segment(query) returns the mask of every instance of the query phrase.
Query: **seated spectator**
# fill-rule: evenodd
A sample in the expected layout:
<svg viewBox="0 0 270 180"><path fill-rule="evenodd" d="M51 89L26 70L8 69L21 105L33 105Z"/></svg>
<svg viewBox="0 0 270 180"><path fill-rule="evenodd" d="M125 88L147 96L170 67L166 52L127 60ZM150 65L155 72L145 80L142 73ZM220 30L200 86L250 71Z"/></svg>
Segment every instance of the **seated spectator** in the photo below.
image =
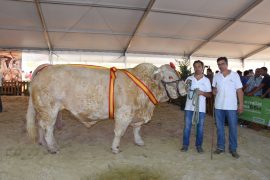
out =
<svg viewBox="0 0 270 180"><path fill-rule="evenodd" d="M267 69L266 67L262 67L261 70L262 74L264 77L260 85L252 91L248 93L248 96L252 96L258 91L261 89L262 89L262 94L265 95L270 87L270 77L268 73L267 74ZM265 96L268 97L269 97L269 93L268 95Z"/></svg>
<svg viewBox="0 0 270 180"><path fill-rule="evenodd" d="M244 84L243 90L246 95L250 92L251 92L258 87L261 83L263 78L262 79L261 73L261 69L259 68L257 68L255 72L255 75L253 77L249 78L249 79L246 84L245 86ZM258 90L255 94L254 92L254 96L261 96L262 94L262 90Z"/></svg>

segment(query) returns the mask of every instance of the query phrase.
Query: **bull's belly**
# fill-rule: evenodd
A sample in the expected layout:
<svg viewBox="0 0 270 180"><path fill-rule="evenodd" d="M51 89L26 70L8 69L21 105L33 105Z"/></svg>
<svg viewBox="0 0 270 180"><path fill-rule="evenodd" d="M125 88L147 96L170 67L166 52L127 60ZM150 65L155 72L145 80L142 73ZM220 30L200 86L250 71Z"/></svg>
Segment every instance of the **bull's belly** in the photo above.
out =
<svg viewBox="0 0 270 180"><path fill-rule="evenodd" d="M107 119L109 115L108 102L107 98L103 98L99 95L97 96L93 96L94 92L90 90L91 94L77 93L76 93L75 97L70 95L70 98L66 98L62 103L63 103L63 108L68 110L75 116L80 119L95 120L95 121L101 119Z"/></svg>
<svg viewBox="0 0 270 180"><path fill-rule="evenodd" d="M108 119L109 116L108 111L91 110L87 111L78 111L70 110L70 111L73 115L79 119L86 121L95 121L99 120Z"/></svg>

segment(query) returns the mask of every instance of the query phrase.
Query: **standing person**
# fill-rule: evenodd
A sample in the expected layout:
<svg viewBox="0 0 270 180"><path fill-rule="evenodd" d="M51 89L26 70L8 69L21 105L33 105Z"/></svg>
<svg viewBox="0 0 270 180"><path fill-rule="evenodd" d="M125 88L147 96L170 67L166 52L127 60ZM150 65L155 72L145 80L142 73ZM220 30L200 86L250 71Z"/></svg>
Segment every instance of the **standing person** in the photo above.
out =
<svg viewBox="0 0 270 180"><path fill-rule="evenodd" d="M203 153L203 147L202 149L203 139L203 129L205 117L206 105L205 100L206 102L206 97L211 97L211 84L209 79L205 77L203 73L204 69L204 65L202 61L198 60L193 63L195 74L187 78L186 82L191 82L190 90L191 90L188 95L185 108L185 127L183 133L183 145L181 149L182 152L186 152L188 150L190 134L192 125L192 118L195 110L195 106L193 104L194 94L194 90L198 88L199 104L199 120L197 126L196 133L197 131L196 138L196 143L195 145L197 149L198 153Z"/></svg>
<svg viewBox="0 0 270 180"><path fill-rule="evenodd" d="M212 84L213 77L213 73L211 68L208 68L207 71L207 75L206 76L210 81Z"/></svg>
<svg viewBox="0 0 270 180"><path fill-rule="evenodd" d="M239 75L235 72L228 69L228 61L226 57L218 57L217 62L220 72L214 76L213 81L213 94L216 95L215 102L215 114L217 130L217 148L214 153L216 154L225 153L225 135L224 126L225 118L229 119L228 120L229 128L229 151L235 159L240 157L237 151L237 132L238 116L237 111L242 114L243 110L243 97L242 84ZM238 98L238 104L237 101L237 96Z"/></svg>

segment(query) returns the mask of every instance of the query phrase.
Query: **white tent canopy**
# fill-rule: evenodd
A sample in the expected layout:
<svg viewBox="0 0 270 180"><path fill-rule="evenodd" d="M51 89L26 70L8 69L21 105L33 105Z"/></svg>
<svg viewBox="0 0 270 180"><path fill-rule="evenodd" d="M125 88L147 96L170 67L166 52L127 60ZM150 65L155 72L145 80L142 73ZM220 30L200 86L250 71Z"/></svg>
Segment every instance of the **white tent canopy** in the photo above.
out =
<svg viewBox="0 0 270 180"><path fill-rule="evenodd" d="M226 56L230 58L241 59L270 59L270 15L269 11L270 5L270 0L157 0L0 0L0 48L5 49L41 50L54 51L68 51L113 52L122 54L133 53L168 55L180 55L211 57Z"/></svg>

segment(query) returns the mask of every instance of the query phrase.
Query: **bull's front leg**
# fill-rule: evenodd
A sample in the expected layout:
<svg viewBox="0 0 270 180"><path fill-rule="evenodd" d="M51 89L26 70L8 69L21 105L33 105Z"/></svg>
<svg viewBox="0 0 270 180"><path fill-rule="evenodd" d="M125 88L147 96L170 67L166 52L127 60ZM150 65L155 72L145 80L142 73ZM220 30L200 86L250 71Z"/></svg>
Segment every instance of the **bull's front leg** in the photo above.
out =
<svg viewBox="0 0 270 180"><path fill-rule="evenodd" d="M144 123L142 122L139 122L132 124L134 136L134 140L135 144L139 146L143 146L144 144L144 142L141 137L140 133L141 125Z"/></svg>
<svg viewBox="0 0 270 180"><path fill-rule="evenodd" d="M124 134L131 120L129 119L122 119L116 118L115 121L115 127L114 132L115 134L112 145L112 152L116 154L120 152L120 151L119 147L121 138Z"/></svg>

